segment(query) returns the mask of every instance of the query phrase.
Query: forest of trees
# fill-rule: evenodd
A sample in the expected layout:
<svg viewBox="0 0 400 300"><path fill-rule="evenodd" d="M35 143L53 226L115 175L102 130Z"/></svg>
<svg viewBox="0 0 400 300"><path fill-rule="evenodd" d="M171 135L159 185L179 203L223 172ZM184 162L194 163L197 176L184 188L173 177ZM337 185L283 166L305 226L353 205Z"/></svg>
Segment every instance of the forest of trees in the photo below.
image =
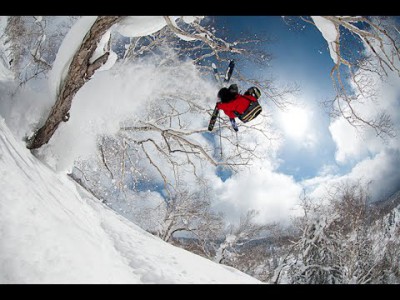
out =
<svg viewBox="0 0 400 300"><path fill-rule="evenodd" d="M202 176L202 168L215 167L233 173L262 161L266 154L257 147L277 138L270 126L268 116L265 112L253 123L243 126L243 132L251 131L256 143L239 145L232 130L221 130L221 139L225 145L223 160L202 136L208 129L193 129L187 121L200 112L211 111L202 103L191 100L200 98L200 91L178 91L174 94L166 94L156 103L150 102L140 120L127 120L115 135L98 136L97 151L93 158L76 161L70 176L104 203L146 230L167 242L194 252L218 263L234 267L265 282L274 283L322 283L331 284L400 283L400 195L396 194L390 200L390 209L368 204L368 188L357 182L342 183L331 189L324 199L312 199L305 194L299 199L304 215L293 219L290 225L256 223L257 210L244 212L238 224L230 224L221 213L212 210L213 195L209 192L213 183ZM34 152L51 140L60 123L68 121L75 96L107 61L112 50L118 54L118 64L125 64L160 52L163 59L155 62L159 68L182 62L184 57L190 57L198 70L206 77L212 72L209 62L214 61L225 66L233 56L239 61L245 59L266 68L271 57L257 46L268 37L251 40L227 41L216 35L198 19L190 23L165 17L166 26L151 35L127 38L112 30L124 17L106 16L97 18L72 59L68 71L60 85L51 110L37 122L34 134L26 138L26 146ZM351 125L361 129L367 127L372 128L384 139L395 136L390 117L384 112L379 113L375 119L367 118L358 110L360 95L373 97L367 77L360 76L360 69L384 77L389 71L400 75L399 62L400 55L398 30L388 17L336 17L324 16L337 30L334 52L338 56L330 74L336 94L335 98L325 102L332 116L343 116ZM1 40L7 40L7 52L2 55L15 76L17 89L33 80L47 77L63 39L79 17L54 17L11 16ZM284 109L289 104L287 95L299 91L297 86L277 87L270 78L248 78L239 66L234 74L236 81L258 86L278 108ZM141 193L149 183L159 182L163 197L148 199ZM353 40L360 41L368 47L368 54L362 57L351 52ZM304 23L315 25L317 19L309 17L287 18L288 26ZM92 59L97 46L106 33L111 33L102 56ZM348 77L353 82L352 91L344 82ZM230 128L226 119L221 121L221 128ZM187 182L196 182L196 188L190 188ZM354 40L342 37L350 33Z"/></svg>

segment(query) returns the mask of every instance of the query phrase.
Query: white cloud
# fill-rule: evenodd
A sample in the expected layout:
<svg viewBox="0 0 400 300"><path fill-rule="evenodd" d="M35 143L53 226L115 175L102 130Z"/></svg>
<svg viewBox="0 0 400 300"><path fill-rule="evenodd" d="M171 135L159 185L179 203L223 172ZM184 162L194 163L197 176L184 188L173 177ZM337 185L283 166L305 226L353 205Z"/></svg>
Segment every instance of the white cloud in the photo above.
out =
<svg viewBox="0 0 400 300"><path fill-rule="evenodd" d="M255 167L233 176L223 183L218 185L216 191L217 198L215 208L224 212L230 221L236 223L242 214L243 216L249 210L253 209L259 211L256 221L261 223L278 222L284 222L289 220L290 216L296 214L295 208L302 190L300 185L294 182L293 178L284 174L276 173L271 169L264 167Z"/></svg>
<svg viewBox="0 0 400 300"><path fill-rule="evenodd" d="M400 172L399 168L400 164L400 153L399 149L394 150L392 149L385 149L379 153L373 158L367 158L356 165L349 174L343 177L349 180L360 178L364 184L370 183L370 195L372 201L383 200L379 198L389 196L394 192L400 188Z"/></svg>
<svg viewBox="0 0 400 300"><path fill-rule="evenodd" d="M363 94L358 94L358 101L352 104L356 112L366 120L371 120L379 116L381 112L387 113L393 121L395 132L400 133L400 105L399 101L400 95L400 79L397 74L389 73L388 78L383 81L377 74L372 74L363 70L359 70L356 75L364 78L368 81ZM329 127L332 137L337 146L336 159L339 163L345 163L351 160L359 160L369 155L374 155L387 148L399 148L400 144L398 138L393 138L384 143L382 139L376 135L376 133L372 128L367 127L363 130L358 130L349 124L342 116L333 120ZM354 91L357 91L355 84L351 83ZM342 108L346 112L346 108Z"/></svg>
<svg viewBox="0 0 400 300"><path fill-rule="evenodd" d="M338 118L329 125L329 129L331 133L333 139L336 144L337 148L335 158L338 163L346 163L350 159L359 159L367 154L368 154L368 143L366 143L354 127L353 127L343 118Z"/></svg>
<svg viewBox="0 0 400 300"><path fill-rule="evenodd" d="M331 187L339 183L348 182L359 182L366 187L368 186L370 201L382 200L400 189L400 172L398 166L400 166L400 149L385 149L371 158L366 158L355 165L349 173L342 175L331 175L335 172L330 172L330 166L323 170L329 172L321 172L321 175L308 180L306 180L301 183L312 198L324 198Z"/></svg>
<svg viewBox="0 0 400 300"><path fill-rule="evenodd" d="M337 174L339 171L339 167L336 165L330 164L326 164L321 167L318 173L318 176L326 176L334 174Z"/></svg>

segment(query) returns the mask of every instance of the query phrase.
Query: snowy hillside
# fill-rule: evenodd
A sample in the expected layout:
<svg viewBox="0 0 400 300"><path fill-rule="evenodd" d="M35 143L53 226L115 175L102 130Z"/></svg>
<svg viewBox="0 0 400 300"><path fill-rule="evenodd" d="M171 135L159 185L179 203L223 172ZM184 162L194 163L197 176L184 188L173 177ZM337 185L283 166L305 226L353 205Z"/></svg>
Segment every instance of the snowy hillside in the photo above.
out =
<svg viewBox="0 0 400 300"><path fill-rule="evenodd" d="M16 140L1 117L0 122L0 230L1 237L0 250L0 283L189 283L259 283L261 282L235 269L214 263L204 258L168 244L144 231L105 206L63 174L57 174L33 156L25 147L23 143Z"/></svg>

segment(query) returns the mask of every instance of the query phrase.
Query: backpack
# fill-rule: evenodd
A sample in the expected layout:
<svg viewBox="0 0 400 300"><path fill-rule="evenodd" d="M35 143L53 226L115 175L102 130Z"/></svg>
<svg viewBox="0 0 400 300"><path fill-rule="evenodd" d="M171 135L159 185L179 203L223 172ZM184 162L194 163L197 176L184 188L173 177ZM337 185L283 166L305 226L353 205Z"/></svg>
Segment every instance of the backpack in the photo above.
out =
<svg viewBox="0 0 400 300"><path fill-rule="evenodd" d="M249 106L243 113L244 114L240 114L236 112L235 111L236 116L243 122L246 123L252 120L258 116L262 111L262 108L258 101L259 100L255 101L248 100L250 101L250 105ZM247 98L247 97L243 95L243 97Z"/></svg>

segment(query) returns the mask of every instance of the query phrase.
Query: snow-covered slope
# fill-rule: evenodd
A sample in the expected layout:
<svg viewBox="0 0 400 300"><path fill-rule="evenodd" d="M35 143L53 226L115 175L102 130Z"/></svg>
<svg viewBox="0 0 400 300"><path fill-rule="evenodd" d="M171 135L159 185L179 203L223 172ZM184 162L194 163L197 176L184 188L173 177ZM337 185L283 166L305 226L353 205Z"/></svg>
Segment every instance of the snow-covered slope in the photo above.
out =
<svg viewBox="0 0 400 300"><path fill-rule="evenodd" d="M22 142L17 142L1 117L0 125L0 283L233 283L259 283L261 282L235 269L220 265L184 250L173 246L149 234L108 208L63 174L58 174L38 160L27 150Z"/></svg>

